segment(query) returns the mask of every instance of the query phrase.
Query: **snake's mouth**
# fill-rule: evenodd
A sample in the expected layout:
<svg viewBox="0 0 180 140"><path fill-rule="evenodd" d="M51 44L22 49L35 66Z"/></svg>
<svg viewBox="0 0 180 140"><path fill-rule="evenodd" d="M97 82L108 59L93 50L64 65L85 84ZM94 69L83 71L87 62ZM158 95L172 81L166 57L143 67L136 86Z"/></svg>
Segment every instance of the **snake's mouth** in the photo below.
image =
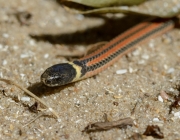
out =
<svg viewBox="0 0 180 140"><path fill-rule="evenodd" d="M56 75L51 73L49 73L49 69L47 69L41 76L41 82L47 86L52 87L63 85L62 79L60 77L60 75L59 77L56 73Z"/></svg>
<svg viewBox="0 0 180 140"><path fill-rule="evenodd" d="M49 76L47 71L45 71L41 76L41 82L47 86L50 86L51 88L52 84L52 78ZM54 84L53 86L55 86Z"/></svg>

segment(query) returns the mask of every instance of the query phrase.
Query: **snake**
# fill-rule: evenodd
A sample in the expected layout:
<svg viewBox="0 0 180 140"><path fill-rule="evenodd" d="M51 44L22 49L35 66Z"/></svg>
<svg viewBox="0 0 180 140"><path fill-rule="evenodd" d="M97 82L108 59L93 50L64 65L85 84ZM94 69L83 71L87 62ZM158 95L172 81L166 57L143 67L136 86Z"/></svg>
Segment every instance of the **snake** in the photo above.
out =
<svg viewBox="0 0 180 140"><path fill-rule="evenodd" d="M174 18L165 19L157 18L151 20L147 20L140 23L122 33L110 41L106 44L99 48L95 51L79 59L70 62L64 63L56 64L46 69L41 76L41 81L47 86L52 87L65 85L69 83L75 82L83 79L91 77L101 72L114 63L123 56L133 50L140 44L150 39L167 32L176 26L179 20L179 19L174 17Z"/></svg>

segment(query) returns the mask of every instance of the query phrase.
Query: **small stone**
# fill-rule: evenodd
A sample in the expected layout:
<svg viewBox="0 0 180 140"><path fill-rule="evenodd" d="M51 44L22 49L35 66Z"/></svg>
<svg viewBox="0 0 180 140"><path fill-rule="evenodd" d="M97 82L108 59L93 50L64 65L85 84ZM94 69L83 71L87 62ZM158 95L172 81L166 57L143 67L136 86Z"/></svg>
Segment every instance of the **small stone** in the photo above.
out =
<svg viewBox="0 0 180 140"><path fill-rule="evenodd" d="M24 102L26 101L29 102L30 101L30 97L21 97L21 101L25 101Z"/></svg>
<svg viewBox="0 0 180 140"><path fill-rule="evenodd" d="M123 74L127 73L127 69L120 69L122 70L118 70L117 69L116 74Z"/></svg>
<svg viewBox="0 0 180 140"><path fill-rule="evenodd" d="M163 98L159 95L158 97L158 101L163 102Z"/></svg>

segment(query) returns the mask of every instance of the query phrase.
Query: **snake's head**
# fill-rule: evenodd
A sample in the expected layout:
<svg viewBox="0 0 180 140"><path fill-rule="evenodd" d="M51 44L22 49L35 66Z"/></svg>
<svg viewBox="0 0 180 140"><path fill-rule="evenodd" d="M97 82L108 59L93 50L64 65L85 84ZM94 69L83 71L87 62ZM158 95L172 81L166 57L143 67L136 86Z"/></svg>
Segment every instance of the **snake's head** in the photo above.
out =
<svg viewBox="0 0 180 140"><path fill-rule="evenodd" d="M74 67L71 63L64 63L60 64L57 64L50 67L46 69L44 73L41 76L41 81L46 85L52 87L64 85L72 82L76 76L77 73L75 68Z"/></svg>

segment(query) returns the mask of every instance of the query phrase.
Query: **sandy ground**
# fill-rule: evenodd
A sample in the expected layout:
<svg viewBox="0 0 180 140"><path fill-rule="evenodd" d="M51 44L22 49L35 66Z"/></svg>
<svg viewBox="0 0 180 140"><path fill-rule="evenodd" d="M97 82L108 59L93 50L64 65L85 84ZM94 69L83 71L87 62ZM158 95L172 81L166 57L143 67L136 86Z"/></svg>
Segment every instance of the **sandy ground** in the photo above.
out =
<svg viewBox="0 0 180 140"><path fill-rule="evenodd" d="M47 67L57 63L68 62L67 58L61 56L62 54L83 53L89 45L103 41L108 41L125 30L144 19L143 17L135 16L122 16L121 14L115 15L109 14L106 16L86 17L69 13L54 1L46 0L36 0L32 1L24 0L17 0L9 1L0 0L0 76L3 78L12 79L22 86L27 88L37 95L56 111L61 118L58 120L52 116L42 116L27 126L23 126L40 114L31 112L28 107L36 101L14 86L0 81L0 139L59 139L82 140L104 140L113 139L115 140L128 139L136 133L140 134L144 133L148 125L158 125L165 139L180 139L180 116L179 108L174 108L170 111L174 97L179 95L180 65L180 29L174 29L167 33L154 39L149 40L134 51L125 56L106 70L94 77L83 80L69 85L56 88L48 88L40 84L40 76ZM83 133L82 130L90 123L101 122L105 121L104 114L107 114L109 121L114 121L128 117L131 117L134 121L134 125L123 129L116 128L106 131ZM32 18L28 21L21 22L24 18L18 20L20 11L29 13ZM161 100L159 95L164 92L168 94L169 100ZM117 74L117 70L124 70L125 74ZM145 137L142 139L154 139L151 137Z"/></svg>

